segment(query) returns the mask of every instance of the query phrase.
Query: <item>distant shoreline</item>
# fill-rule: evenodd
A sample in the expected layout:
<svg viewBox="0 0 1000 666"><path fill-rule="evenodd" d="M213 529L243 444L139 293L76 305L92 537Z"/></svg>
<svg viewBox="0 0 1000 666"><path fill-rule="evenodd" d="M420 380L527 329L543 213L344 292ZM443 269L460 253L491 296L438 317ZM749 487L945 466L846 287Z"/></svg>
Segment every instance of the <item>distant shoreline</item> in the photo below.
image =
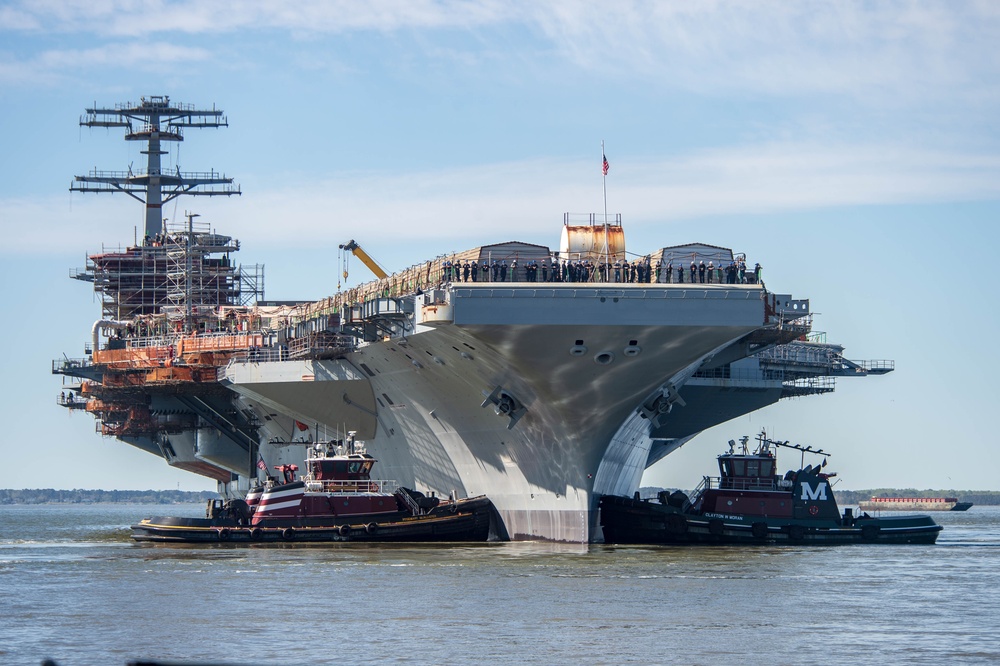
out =
<svg viewBox="0 0 1000 666"><path fill-rule="evenodd" d="M0 505L67 504L167 504L200 503L219 498L219 494L214 491L146 490L85 490L81 489L67 490L41 489L0 489Z"/></svg>
<svg viewBox="0 0 1000 666"><path fill-rule="evenodd" d="M0 505L63 504L165 504L200 503L219 498L219 493L212 491L146 490L85 490L81 489L67 490L41 489L0 489ZM975 505L1000 505L1000 491L970 490L927 490L878 488L871 490L835 490L838 503L848 507L875 496L900 497L956 497L962 501L971 502ZM639 490L642 497L653 497L664 488L644 487Z"/></svg>

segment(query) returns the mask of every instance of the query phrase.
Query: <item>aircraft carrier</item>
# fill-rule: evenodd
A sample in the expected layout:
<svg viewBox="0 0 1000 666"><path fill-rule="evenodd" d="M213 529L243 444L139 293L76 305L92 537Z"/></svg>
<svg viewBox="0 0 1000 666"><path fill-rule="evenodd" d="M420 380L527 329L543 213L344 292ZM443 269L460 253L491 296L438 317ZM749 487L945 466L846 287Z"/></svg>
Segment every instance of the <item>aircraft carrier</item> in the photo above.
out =
<svg viewBox="0 0 1000 666"><path fill-rule="evenodd" d="M422 492L461 497L486 494L498 509L497 539L539 539L583 543L601 540L596 505L601 494L630 495L637 489L645 469L712 426L786 398L832 392L837 377L860 377L892 371L892 361L849 361L841 348L813 332L809 300L771 291L755 272L739 270L746 257L727 248L695 243L627 251L621 217L567 215L552 225L558 248L516 241L483 245L386 273L353 240L340 248L345 257L358 256L379 277L316 302L268 302L264 297L263 266L236 264L240 243L190 213L181 221L164 221L162 205L182 195L229 196L242 194L231 178L219 173L162 169L161 157L190 130L229 125L222 111L171 102L165 95L110 106L87 108L81 126L123 128L126 140L141 142L148 160L145 171L94 171L74 179L71 191L128 194L146 205L144 238L130 245L96 252L72 276L92 284L102 303L102 315L92 326L86 357L53 361L52 372L64 376L60 405L93 414L101 432L160 457L168 464L214 479L224 497L242 497L263 472L280 464L302 464L309 442L354 431L376 458L385 477Z"/></svg>

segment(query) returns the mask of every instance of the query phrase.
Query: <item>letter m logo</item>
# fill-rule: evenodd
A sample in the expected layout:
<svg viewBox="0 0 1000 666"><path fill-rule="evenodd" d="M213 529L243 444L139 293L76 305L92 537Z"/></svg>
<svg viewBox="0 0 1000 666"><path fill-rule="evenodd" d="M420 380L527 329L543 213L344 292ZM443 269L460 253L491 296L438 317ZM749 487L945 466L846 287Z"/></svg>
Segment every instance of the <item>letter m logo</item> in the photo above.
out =
<svg viewBox="0 0 1000 666"><path fill-rule="evenodd" d="M801 500L817 500L824 501L827 499L826 492L827 483L824 481L819 483L815 491L811 488L808 482L803 481L801 484Z"/></svg>

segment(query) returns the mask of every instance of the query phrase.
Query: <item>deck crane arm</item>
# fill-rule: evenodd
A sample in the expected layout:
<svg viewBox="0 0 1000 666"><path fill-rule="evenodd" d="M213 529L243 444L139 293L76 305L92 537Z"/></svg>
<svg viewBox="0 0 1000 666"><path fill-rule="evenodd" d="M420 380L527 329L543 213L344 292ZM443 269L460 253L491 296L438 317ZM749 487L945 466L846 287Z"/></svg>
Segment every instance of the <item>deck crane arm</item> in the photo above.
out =
<svg viewBox="0 0 1000 666"><path fill-rule="evenodd" d="M357 257L379 278L385 278L389 275L378 264L374 259L367 254L353 239L338 247L342 250L349 250ZM346 278L346 269L345 276Z"/></svg>

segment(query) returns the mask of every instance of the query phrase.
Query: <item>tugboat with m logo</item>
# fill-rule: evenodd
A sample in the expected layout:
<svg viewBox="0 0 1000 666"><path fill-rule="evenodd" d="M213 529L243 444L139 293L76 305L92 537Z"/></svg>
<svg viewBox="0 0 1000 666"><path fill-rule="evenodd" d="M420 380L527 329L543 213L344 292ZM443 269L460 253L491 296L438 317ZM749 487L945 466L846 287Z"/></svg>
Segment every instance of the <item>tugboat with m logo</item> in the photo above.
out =
<svg viewBox="0 0 1000 666"><path fill-rule="evenodd" d="M718 457L720 477L705 477L691 497L680 491L658 493L658 501L607 495L600 498L600 520L606 543L691 543L714 544L751 543L793 543L813 545L831 545L853 543L908 543L933 544L942 528L929 517L922 515L904 515L888 517L856 516L850 507L840 512L829 480L837 474L825 472L827 453L804 446L770 440L763 431L758 437L756 450L749 452L748 437L742 437L739 453L735 441L730 440L728 452ZM809 465L778 476L775 449L783 447L822 457L822 464Z"/></svg>

